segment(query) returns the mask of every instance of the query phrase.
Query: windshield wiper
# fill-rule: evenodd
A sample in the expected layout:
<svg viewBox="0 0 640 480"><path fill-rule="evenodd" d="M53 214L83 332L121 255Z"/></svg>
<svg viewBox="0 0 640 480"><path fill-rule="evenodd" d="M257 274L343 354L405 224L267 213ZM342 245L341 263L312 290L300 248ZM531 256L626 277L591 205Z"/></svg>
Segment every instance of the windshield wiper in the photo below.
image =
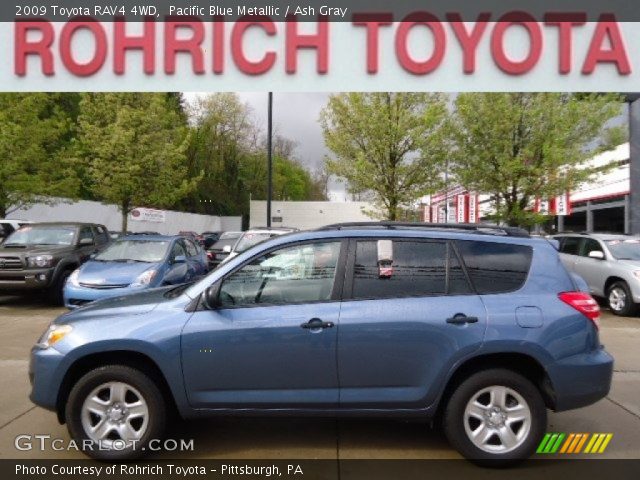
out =
<svg viewBox="0 0 640 480"><path fill-rule="evenodd" d="M111 259L109 260L101 260L104 261L109 261L123 263L133 262L140 263L153 263L142 260L134 259Z"/></svg>

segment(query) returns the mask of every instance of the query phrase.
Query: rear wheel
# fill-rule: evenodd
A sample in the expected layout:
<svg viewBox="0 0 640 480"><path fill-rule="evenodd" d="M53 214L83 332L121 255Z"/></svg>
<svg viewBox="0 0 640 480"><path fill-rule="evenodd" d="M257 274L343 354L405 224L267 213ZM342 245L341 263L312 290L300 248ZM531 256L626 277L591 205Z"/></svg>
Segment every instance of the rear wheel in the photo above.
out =
<svg viewBox="0 0 640 480"><path fill-rule="evenodd" d="M444 430L451 444L466 458L483 465L504 466L526 459L534 452L546 429L546 408L540 392L529 380L511 370L501 369L493 369L474 374L462 382L453 393L445 409L444 420Z"/></svg>
<svg viewBox="0 0 640 480"><path fill-rule="evenodd" d="M123 365L111 365L98 368L81 377L71 390L65 411L65 415L69 433L86 454L94 458L106 460L121 460L140 457L151 440L161 438L165 428L166 418L166 407L163 395L152 380L141 371Z"/></svg>
<svg viewBox="0 0 640 480"><path fill-rule="evenodd" d="M633 302L633 298L630 290L626 282L622 281L619 281L612 284L608 289L607 296L608 305L614 315L625 316L631 316L635 314L637 310L637 305Z"/></svg>

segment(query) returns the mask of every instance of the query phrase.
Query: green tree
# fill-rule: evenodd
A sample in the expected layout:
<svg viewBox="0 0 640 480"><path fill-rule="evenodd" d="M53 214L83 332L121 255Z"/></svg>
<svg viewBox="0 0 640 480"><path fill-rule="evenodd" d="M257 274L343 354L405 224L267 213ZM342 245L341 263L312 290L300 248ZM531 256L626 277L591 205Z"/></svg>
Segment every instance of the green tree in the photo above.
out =
<svg viewBox="0 0 640 480"><path fill-rule="evenodd" d="M77 94L19 93L1 93L0 98L0 218L4 218L9 213L37 202L53 203L60 197L71 198L77 196L80 183L74 163L68 154L69 145L75 132L74 125L77 106Z"/></svg>
<svg viewBox="0 0 640 480"><path fill-rule="evenodd" d="M187 153L188 168L190 172L204 171L203 178L196 190L180 202L181 207L194 212L221 215L249 214L249 197L258 200L267 198L267 166L266 143L255 123L252 112L248 105L241 102L238 96L232 93L218 93L197 99L191 109L191 140ZM273 143L274 161L273 181L274 185L274 199L305 200L312 196L313 180L310 174L295 158L296 142L275 134Z"/></svg>
<svg viewBox="0 0 640 480"><path fill-rule="evenodd" d="M451 157L452 170L459 183L469 189L492 195L495 220L511 225L530 226L544 221L545 217L530 211L536 197L546 199L573 189L581 183L593 177L597 170L580 165L597 151L616 145L624 140L621 128L611 127L607 121L620 114L622 104L618 96L611 94L583 94L579 96L559 93L464 93L457 97L451 125L452 150Z"/></svg>
<svg viewBox="0 0 640 480"><path fill-rule="evenodd" d="M144 93L89 93L83 95L80 105L78 153L87 162L93 190L100 200L118 205L122 215L122 230L126 232L128 215L134 207L143 206L161 208L170 207L195 188L200 180L200 175L188 175L185 156L188 140L188 129L176 109L171 107L166 94Z"/></svg>
<svg viewBox="0 0 640 480"><path fill-rule="evenodd" d="M237 95L232 93L218 93L197 99L190 109L191 126L191 139L187 153L187 161L189 172L204 172L202 180L197 189L180 203L182 208L199 213L223 215L234 215L248 210L248 193L242 184L242 166L251 152L255 139L256 133L251 117L251 110L246 104L242 103Z"/></svg>
<svg viewBox="0 0 640 480"><path fill-rule="evenodd" d="M446 97L440 94L418 93L344 93L331 96L320 117L326 144L336 157L327 160L327 167L330 173L347 180L351 193L370 192L387 220L396 220L403 209L439 185L442 160L443 126L447 113Z"/></svg>

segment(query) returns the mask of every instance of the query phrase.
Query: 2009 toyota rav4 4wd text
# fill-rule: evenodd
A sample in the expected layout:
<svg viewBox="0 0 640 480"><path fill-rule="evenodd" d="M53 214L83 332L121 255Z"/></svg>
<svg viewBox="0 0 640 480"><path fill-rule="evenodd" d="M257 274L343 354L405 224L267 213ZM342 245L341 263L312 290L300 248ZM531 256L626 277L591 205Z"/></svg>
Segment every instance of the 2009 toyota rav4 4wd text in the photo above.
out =
<svg viewBox="0 0 640 480"><path fill-rule="evenodd" d="M84 444L90 456L114 460L137 456L148 442L162 435L167 415L174 408L184 419L216 415L312 415L390 417L441 420L448 439L463 456L481 462L510 462L530 456L546 430L546 409L560 411L587 406L606 396L610 387L614 359L601 346L598 336L599 306L584 289L584 282L565 271L554 248L547 240L530 238L517 229L462 226L454 228L387 223L337 225L273 238L243 253L197 283L95 302L56 319L32 350L30 369L33 402L56 412L78 444Z"/></svg>

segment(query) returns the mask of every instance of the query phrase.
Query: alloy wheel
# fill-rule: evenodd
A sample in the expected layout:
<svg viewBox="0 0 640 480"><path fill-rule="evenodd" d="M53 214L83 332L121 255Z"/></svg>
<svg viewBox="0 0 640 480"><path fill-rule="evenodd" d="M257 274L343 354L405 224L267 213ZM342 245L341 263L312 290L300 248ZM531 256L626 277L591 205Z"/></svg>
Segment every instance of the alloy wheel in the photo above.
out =
<svg viewBox="0 0 640 480"><path fill-rule="evenodd" d="M125 448L133 445L142 438L146 431L149 423L149 409L146 401L139 391L127 383L114 381L102 384L90 392L84 401L81 412L81 418L82 426L88 438L100 444L105 448Z"/></svg>
<svg viewBox="0 0 640 480"><path fill-rule="evenodd" d="M476 447L486 452L494 454L503 454L514 450L524 443L530 433L532 421L531 409L523 397L514 390L505 386L493 385L479 391L471 397L466 406L464 413L464 425L467 436Z"/></svg>
<svg viewBox="0 0 640 480"><path fill-rule="evenodd" d="M627 300L627 296L625 291L620 287L616 286L610 290L608 299L610 308L615 311L620 311L624 309L626 305Z"/></svg>

